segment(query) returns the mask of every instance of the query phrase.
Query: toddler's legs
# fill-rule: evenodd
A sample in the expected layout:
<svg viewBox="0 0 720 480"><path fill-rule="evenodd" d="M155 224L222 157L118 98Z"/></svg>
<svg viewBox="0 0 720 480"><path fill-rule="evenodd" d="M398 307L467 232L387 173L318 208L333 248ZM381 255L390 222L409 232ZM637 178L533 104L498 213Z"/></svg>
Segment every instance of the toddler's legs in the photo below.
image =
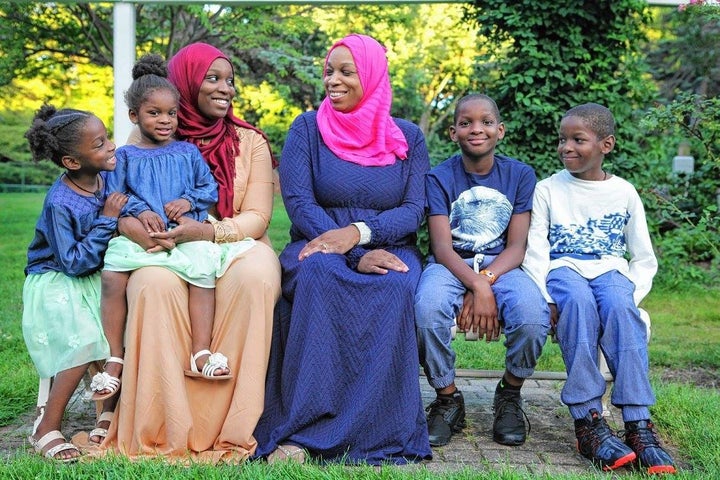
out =
<svg viewBox="0 0 720 480"><path fill-rule="evenodd" d="M190 284L188 285L189 305L189 313L191 326L192 344L192 352L194 353L209 349L211 342L215 311L215 288L203 288ZM207 361L208 355L203 355L196 358L196 366L200 372ZM214 373L215 376L229 375L229 369L225 368L217 368Z"/></svg>
<svg viewBox="0 0 720 480"><path fill-rule="evenodd" d="M33 437L36 441L40 439L46 434L52 431L61 429L61 422L68 403L88 367L88 363L80 366L74 367L60 372L54 377L42 418ZM79 457L80 453L77 449L66 449L57 453L54 457L60 460ZM53 447L64 442L64 440L59 438L50 442L43 450L47 451Z"/></svg>
<svg viewBox="0 0 720 480"><path fill-rule="evenodd" d="M120 358L124 358L124 335L127 313L126 290L130 272L116 272L104 270L101 275L102 282L101 315L104 332L110 347L110 356ZM108 362L105 367L105 371L111 376L119 378L122 370L122 364L114 362ZM103 391L99 393L107 393Z"/></svg>

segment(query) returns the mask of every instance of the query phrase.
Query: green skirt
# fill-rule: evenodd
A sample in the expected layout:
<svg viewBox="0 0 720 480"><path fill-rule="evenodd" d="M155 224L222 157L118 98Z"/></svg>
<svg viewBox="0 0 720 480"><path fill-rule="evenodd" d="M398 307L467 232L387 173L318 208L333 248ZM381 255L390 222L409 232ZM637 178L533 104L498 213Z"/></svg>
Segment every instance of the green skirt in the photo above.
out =
<svg viewBox="0 0 720 480"><path fill-rule="evenodd" d="M120 272L134 270L148 266L159 266L167 268L189 283L204 288L214 288L216 280L222 276L235 258L255 245L255 240L248 238L238 242L218 244L207 241L199 241L189 242L178 244L173 250L154 253L148 253L139 245L125 237L119 235L110 241L104 260L104 270Z"/></svg>
<svg viewBox="0 0 720 480"><path fill-rule="evenodd" d="M23 310L22 323L23 335L30 355L41 378L53 377L59 372L94 361L106 359L109 355L109 347L103 332L100 316L100 294L101 288L100 273L83 277L70 277L60 272L49 272L42 274L31 274L26 277L23 290Z"/></svg>

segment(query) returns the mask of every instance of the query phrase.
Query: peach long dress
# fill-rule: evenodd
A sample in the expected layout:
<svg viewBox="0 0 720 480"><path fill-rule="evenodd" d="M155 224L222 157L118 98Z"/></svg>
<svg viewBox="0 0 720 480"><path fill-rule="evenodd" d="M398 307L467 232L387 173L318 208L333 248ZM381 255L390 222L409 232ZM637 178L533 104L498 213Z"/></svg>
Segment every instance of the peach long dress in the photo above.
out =
<svg viewBox="0 0 720 480"><path fill-rule="evenodd" d="M187 284L168 270L158 267L141 268L132 274L127 288L128 308L125 361L120 398L107 436L100 448L106 452L115 452L132 458L162 456L172 461L239 462L253 454L256 447L253 432L263 409L265 379L269 356L274 305L279 296L281 272L278 259L270 245L267 230L271 216L274 184L269 149L261 135L251 130L238 127L241 150L237 158L234 191L234 217L223 221L225 227L232 229L242 238L248 236L258 240L255 246L239 256L216 285L216 311L210 350L226 354L233 376L232 380L212 381L184 376L184 370L189 368L191 345Z"/></svg>

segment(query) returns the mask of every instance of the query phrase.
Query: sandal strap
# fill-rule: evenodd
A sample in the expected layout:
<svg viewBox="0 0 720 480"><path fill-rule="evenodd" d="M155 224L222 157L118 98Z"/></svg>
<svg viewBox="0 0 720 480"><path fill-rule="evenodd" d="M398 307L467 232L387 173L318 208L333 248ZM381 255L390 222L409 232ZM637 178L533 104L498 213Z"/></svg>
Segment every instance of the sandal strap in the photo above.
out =
<svg viewBox="0 0 720 480"><path fill-rule="evenodd" d="M106 372L101 372L93 376L91 383L91 390L94 392L99 392L105 390L114 393L119 389L121 381L118 377L111 376Z"/></svg>
<svg viewBox="0 0 720 480"><path fill-rule="evenodd" d="M291 458L300 454L304 454L304 450L300 447L293 445L278 445L277 447L287 458ZM289 446L290 447L295 447L296 449L294 450L290 450Z"/></svg>
<svg viewBox="0 0 720 480"><path fill-rule="evenodd" d="M191 360L192 358L192 363L196 364L199 357L205 355L212 355L211 351L207 349L205 349L199 351L193 355L192 354Z"/></svg>
<svg viewBox="0 0 720 480"><path fill-rule="evenodd" d="M65 442L58 445L48 450L44 455L45 457L53 459L58 453L63 451L70 450L74 450L80 453L80 450L76 446L71 443Z"/></svg>
<svg viewBox="0 0 720 480"><path fill-rule="evenodd" d="M124 359L119 357L110 356L110 357L106 359L105 364L110 363L117 363L121 365L124 365Z"/></svg>
<svg viewBox="0 0 720 480"><path fill-rule="evenodd" d="M65 440L64 436L60 431L56 430L52 430L44 435L39 439L35 440L30 437L31 443L37 452L41 452L49 443L60 438Z"/></svg>
<svg viewBox="0 0 720 480"><path fill-rule="evenodd" d="M99 423L105 421L111 422L113 420L114 416L114 411L105 411L107 412L102 412L98 418L96 423Z"/></svg>
<svg viewBox="0 0 720 480"><path fill-rule="evenodd" d="M108 434L108 430L104 428L101 428L97 427L90 431L88 437L96 437L94 436L105 438Z"/></svg>
<svg viewBox="0 0 720 480"><path fill-rule="evenodd" d="M206 377L215 377L214 372L218 369L225 369L229 368L227 362L227 358L222 353L216 352L209 356L207 361L202 369L202 375Z"/></svg>

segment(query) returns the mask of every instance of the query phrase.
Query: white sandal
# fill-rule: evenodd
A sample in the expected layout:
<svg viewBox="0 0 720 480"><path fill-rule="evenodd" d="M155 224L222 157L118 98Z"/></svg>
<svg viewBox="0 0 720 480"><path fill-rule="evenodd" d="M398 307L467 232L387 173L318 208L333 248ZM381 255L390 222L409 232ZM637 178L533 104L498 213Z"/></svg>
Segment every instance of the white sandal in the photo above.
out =
<svg viewBox="0 0 720 480"><path fill-rule="evenodd" d="M277 445L277 447L267 458L267 463L270 464L280 461L292 461L301 464L305 463L305 450L301 447L291 444L286 444L284 445Z"/></svg>
<svg viewBox="0 0 720 480"><path fill-rule="evenodd" d="M214 372L219 369L229 369L227 361L229 359L219 352L213 353L206 349L200 351L193 355L191 355L190 362L191 370L185 370L185 375L191 377L202 377L209 380L224 380L232 378L232 374L222 375L214 375ZM201 371L198 370L196 362L198 358L203 355L209 355L207 360Z"/></svg>
<svg viewBox="0 0 720 480"><path fill-rule="evenodd" d="M80 454L80 451L74 444L67 442L61 432L56 429L45 434L38 440L34 440L32 436L28 436L28 440L35 451L47 458L65 463L78 462L79 456L67 458L56 458L55 456L59 453L68 450L73 450ZM57 439L62 439L63 442L45 451L43 451L47 446L48 444Z"/></svg>
<svg viewBox="0 0 720 480"><path fill-rule="evenodd" d="M104 371L93 376L90 387L94 393L91 398L92 401L102 401L115 395L119 391L121 383L120 378L112 376ZM124 360L121 358L111 356L106 360L105 365L108 363L117 363L124 366ZM109 393L102 394L98 393L105 390Z"/></svg>
<svg viewBox="0 0 720 480"><path fill-rule="evenodd" d="M102 443L107 436L108 432L107 428L96 427L89 432L88 439L89 443L98 445ZM104 421L111 422L114 416L114 412L102 412L96 422L96 425ZM99 442L95 442L89 439L96 436L103 439Z"/></svg>

